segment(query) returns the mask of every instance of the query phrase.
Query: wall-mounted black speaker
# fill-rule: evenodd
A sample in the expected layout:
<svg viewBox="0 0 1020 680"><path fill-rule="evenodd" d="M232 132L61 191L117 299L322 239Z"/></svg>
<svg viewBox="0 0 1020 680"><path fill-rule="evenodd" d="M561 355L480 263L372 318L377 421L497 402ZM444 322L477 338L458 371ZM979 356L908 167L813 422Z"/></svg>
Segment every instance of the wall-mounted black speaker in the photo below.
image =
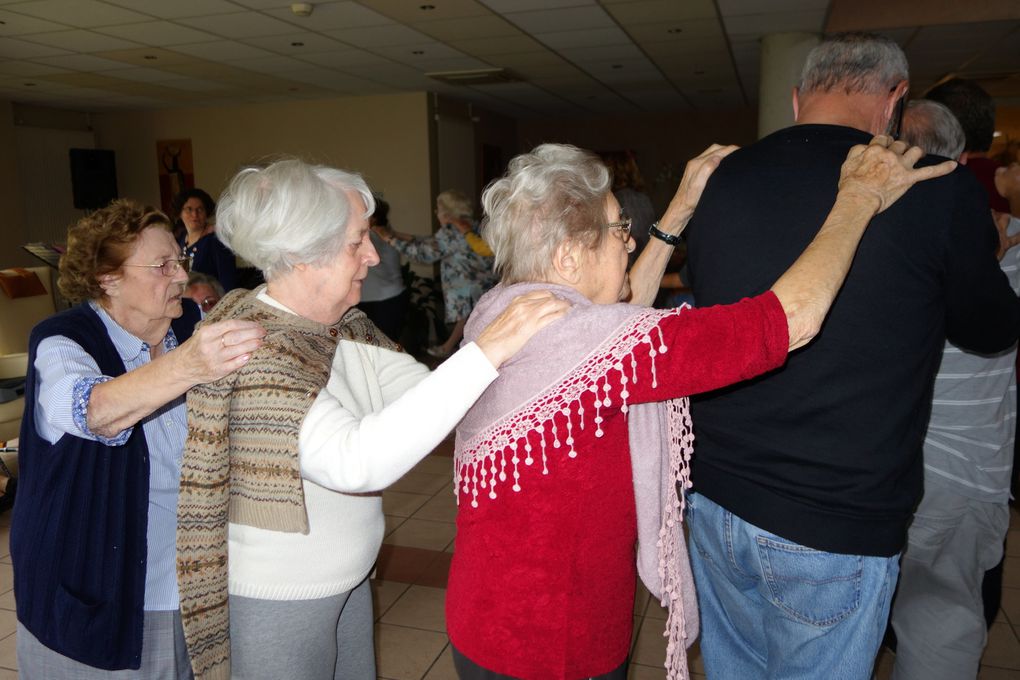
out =
<svg viewBox="0 0 1020 680"><path fill-rule="evenodd" d="M118 197L114 151L102 149L77 149L73 148L69 150L74 208L92 210L104 207L112 200Z"/></svg>

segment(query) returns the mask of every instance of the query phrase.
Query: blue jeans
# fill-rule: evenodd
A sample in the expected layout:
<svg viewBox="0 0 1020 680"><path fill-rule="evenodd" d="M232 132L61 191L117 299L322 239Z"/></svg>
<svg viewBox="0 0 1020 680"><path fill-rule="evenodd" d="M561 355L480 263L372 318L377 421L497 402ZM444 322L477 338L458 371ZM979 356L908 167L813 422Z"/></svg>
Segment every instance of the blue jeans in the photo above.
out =
<svg viewBox="0 0 1020 680"><path fill-rule="evenodd" d="M701 618L701 651L709 680L792 679L869 679L885 628L898 573L898 556L888 558L828 553L805 547L753 526L703 496L693 493L688 500L691 558Z"/></svg>

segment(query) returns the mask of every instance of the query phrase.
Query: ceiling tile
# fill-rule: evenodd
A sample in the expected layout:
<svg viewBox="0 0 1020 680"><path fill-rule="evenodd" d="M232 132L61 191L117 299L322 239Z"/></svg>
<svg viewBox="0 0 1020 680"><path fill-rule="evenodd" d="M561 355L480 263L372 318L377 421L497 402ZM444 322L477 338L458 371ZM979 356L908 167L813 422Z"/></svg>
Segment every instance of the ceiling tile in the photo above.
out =
<svg viewBox="0 0 1020 680"><path fill-rule="evenodd" d="M149 45L162 47L213 40L218 38L208 33L167 21L151 21L145 23L114 26L98 28L96 30L101 33Z"/></svg>
<svg viewBox="0 0 1020 680"><path fill-rule="evenodd" d="M602 62L615 60L628 59L638 60L644 58L643 54L634 44L623 44L621 45L606 45L599 47L591 47L575 48L559 50L560 54L575 64L582 64L592 62Z"/></svg>
<svg viewBox="0 0 1020 680"><path fill-rule="evenodd" d="M236 39L257 37L271 35L282 35L294 32L294 28L291 24L254 12L239 12L230 14L221 14L197 18L181 18L179 22L192 27L221 36Z"/></svg>
<svg viewBox="0 0 1020 680"><path fill-rule="evenodd" d="M596 5L595 0L480 0L480 2L494 11L501 13L506 13L516 11L521 11L588 6L588 7Z"/></svg>
<svg viewBox="0 0 1020 680"><path fill-rule="evenodd" d="M218 40L210 42L204 42L185 45L178 45L174 47L174 51L211 61L230 61L246 59L255 59L272 56L271 52L240 42L225 40Z"/></svg>
<svg viewBox="0 0 1020 680"><path fill-rule="evenodd" d="M171 72L156 69L141 67L136 68L123 68L108 73L108 76L134 81L156 83L177 78L180 76Z"/></svg>
<svg viewBox="0 0 1020 680"><path fill-rule="evenodd" d="M420 32L405 26L397 24L365 27L356 29L346 29L325 31L326 34L348 44L366 48L373 48L397 45L408 45L429 42L429 38Z"/></svg>
<svg viewBox="0 0 1020 680"><path fill-rule="evenodd" d="M243 39L244 43L272 52L293 56L298 56L320 52L328 52L350 47L331 38L315 33L305 33L294 33L277 36L268 36Z"/></svg>
<svg viewBox="0 0 1020 680"><path fill-rule="evenodd" d="M609 45L633 44L631 40L618 26L595 29L537 34L537 39L543 44L557 51L565 49L583 47L595 47Z"/></svg>
<svg viewBox="0 0 1020 680"><path fill-rule="evenodd" d="M140 44L87 30L65 30L57 32L35 34L24 36L24 40L78 52L90 53L115 49L127 49L136 47Z"/></svg>
<svg viewBox="0 0 1020 680"><path fill-rule="evenodd" d="M338 68L342 70L350 67L369 66L391 63L389 59L370 53L364 50L350 49L309 55L298 57L300 61L315 64L329 68Z"/></svg>
<svg viewBox="0 0 1020 680"><path fill-rule="evenodd" d="M724 23L726 30L731 37L747 35L762 35L779 32L803 31L817 33L822 33L825 16L825 9L808 11L786 12L775 11L764 14L745 14L729 16L724 16Z"/></svg>
<svg viewBox="0 0 1020 680"><path fill-rule="evenodd" d="M0 58L17 59L29 59L54 55L69 54L66 50L13 38L4 38L0 43Z"/></svg>
<svg viewBox="0 0 1020 680"><path fill-rule="evenodd" d="M611 27L616 25L612 18L599 6L588 6L523 12L519 11L509 12L505 15L507 19L522 29L534 35L549 32L572 30L593 29Z"/></svg>
<svg viewBox="0 0 1020 680"><path fill-rule="evenodd" d="M69 54L65 55L38 58L36 61L61 69L80 71L103 72L128 68L125 63L87 54Z"/></svg>
<svg viewBox="0 0 1020 680"><path fill-rule="evenodd" d="M171 19L237 12L237 5L226 0L104 0L108 3L163 19Z"/></svg>
<svg viewBox="0 0 1020 680"><path fill-rule="evenodd" d="M398 0L359 0L361 4L366 6L394 20L409 24L413 24L423 21L432 21L481 15L486 14L488 9L474 0L444 0L428 3L418 1ZM431 6L432 10L423 10L423 6Z"/></svg>
<svg viewBox="0 0 1020 680"><path fill-rule="evenodd" d="M677 23L698 19L718 21L715 7L711 0L639 0L619 3L604 2L607 11L618 21L623 24L642 23Z"/></svg>
<svg viewBox="0 0 1020 680"><path fill-rule="evenodd" d="M504 36L456 40L448 41L451 46L465 53L481 57L492 55L498 55L543 50L541 43L523 33L516 36Z"/></svg>
<svg viewBox="0 0 1020 680"><path fill-rule="evenodd" d="M30 2L24 2L8 8L19 13L81 28L141 22L150 18L130 10L94 0L34 0Z"/></svg>
<svg viewBox="0 0 1020 680"><path fill-rule="evenodd" d="M281 7L278 1L272 8L266 9L265 13L274 17L308 30L323 31L335 29L345 29L390 24L394 23L391 19L355 2L338 2L316 3L311 17L301 17L294 15L288 7Z"/></svg>
<svg viewBox="0 0 1020 680"><path fill-rule="evenodd" d="M414 27L421 32L438 40L451 41L467 38L481 38L522 35L519 29L509 22L495 15L482 16L416 23Z"/></svg>
<svg viewBox="0 0 1020 680"><path fill-rule="evenodd" d="M7 36L13 36L66 29L66 25L48 21L0 9L0 37Z"/></svg>
<svg viewBox="0 0 1020 680"><path fill-rule="evenodd" d="M56 73L64 72L68 69L60 68L55 66L26 61L0 61L0 77L5 76L15 76L19 77L28 76L38 76Z"/></svg>
<svg viewBox="0 0 1020 680"><path fill-rule="evenodd" d="M134 49L103 51L96 55L136 66L162 68L169 65L195 62L197 58L175 51L157 47L146 47Z"/></svg>
<svg viewBox="0 0 1020 680"><path fill-rule="evenodd" d="M302 67L303 62L293 58L277 55L269 57L263 57L252 59L243 59L229 62L232 65L242 69L246 69L262 73L277 73L290 70L296 70Z"/></svg>

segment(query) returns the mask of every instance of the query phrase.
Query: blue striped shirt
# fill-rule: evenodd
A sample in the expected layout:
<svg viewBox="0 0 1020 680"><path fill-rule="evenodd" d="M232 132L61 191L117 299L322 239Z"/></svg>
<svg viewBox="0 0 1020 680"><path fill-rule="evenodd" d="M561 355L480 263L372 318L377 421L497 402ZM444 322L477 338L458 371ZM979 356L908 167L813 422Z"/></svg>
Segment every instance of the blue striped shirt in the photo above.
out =
<svg viewBox="0 0 1020 680"><path fill-rule="evenodd" d="M179 607L176 573L176 522L180 469L187 429L185 398L181 395L141 421L149 452L150 466L147 536L147 566L145 596L145 609L150 611L173 610ZM88 430L85 416L92 386L113 378L101 374L95 360L76 343L63 336L53 336L43 340L38 346L35 364L39 382L37 387L36 430L42 437L53 443L65 434L101 442L116 447L126 442L133 429L129 428L110 438L101 437ZM127 370L138 368L151 360L149 345L122 328L100 307L92 302L92 307L100 317ZM164 351L172 351L178 344L170 330L163 341Z"/></svg>

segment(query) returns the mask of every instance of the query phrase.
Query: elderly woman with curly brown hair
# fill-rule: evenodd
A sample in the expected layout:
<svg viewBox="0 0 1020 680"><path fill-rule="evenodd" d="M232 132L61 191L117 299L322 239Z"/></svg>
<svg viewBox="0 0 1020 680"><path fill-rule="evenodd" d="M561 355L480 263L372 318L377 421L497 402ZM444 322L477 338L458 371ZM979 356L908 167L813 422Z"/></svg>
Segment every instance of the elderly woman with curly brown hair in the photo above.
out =
<svg viewBox="0 0 1020 680"><path fill-rule="evenodd" d="M170 218L157 210L121 199L79 221L69 230L67 252L60 261L59 289L66 298L79 304L40 323L31 334L21 437L19 489L10 540L18 618L17 651L21 678L186 678L192 676L183 640L175 566L176 513L181 460L187 429L184 393L195 385L220 378L245 364L261 343L264 331L252 321L230 321L206 325L179 347L169 322L181 313L181 299L188 274L187 261L172 235Z"/></svg>

